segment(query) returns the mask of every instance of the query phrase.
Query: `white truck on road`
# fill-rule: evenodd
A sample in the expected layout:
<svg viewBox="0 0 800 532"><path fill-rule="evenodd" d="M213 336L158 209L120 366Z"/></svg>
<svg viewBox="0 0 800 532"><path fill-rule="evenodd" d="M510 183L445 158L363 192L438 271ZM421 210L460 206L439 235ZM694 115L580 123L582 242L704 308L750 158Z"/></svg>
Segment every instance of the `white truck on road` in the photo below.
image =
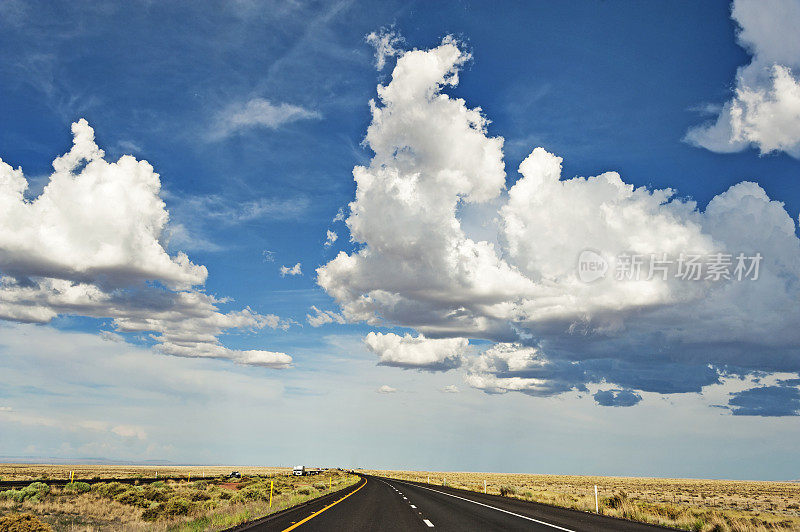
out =
<svg viewBox="0 0 800 532"><path fill-rule="evenodd" d="M305 474L305 466L299 465L301 466L295 466L293 469L293 475L296 476L304 476Z"/></svg>

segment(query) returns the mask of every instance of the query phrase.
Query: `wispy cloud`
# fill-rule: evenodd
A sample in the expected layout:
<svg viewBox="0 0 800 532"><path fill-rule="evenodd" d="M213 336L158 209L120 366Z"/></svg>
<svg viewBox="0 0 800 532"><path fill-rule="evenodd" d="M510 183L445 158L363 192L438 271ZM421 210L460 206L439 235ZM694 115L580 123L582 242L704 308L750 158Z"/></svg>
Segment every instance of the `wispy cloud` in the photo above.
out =
<svg viewBox="0 0 800 532"><path fill-rule="evenodd" d="M387 58L399 55L402 51L401 45L405 42L404 38L392 29L382 28L377 32L372 32L366 36L365 40L375 48L375 54L376 68L381 71L386 63Z"/></svg>
<svg viewBox="0 0 800 532"><path fill-rule="evenodd" d="M311 309L315 314L307 314L306 318L309 324L313 327L318 327L330 323L335 323L342 324L346 323L345 318L340 314L333 311L325 311L321 310L315 306L312 306Z"/></svg>
<svg viewBox="0 0 800 532"><path fill-rule="evenodd" d="M260 128L275 130L286 124L302 120L318 119L322 117L319 112L296 105L285 103L276 104L261 98L254 98L244 102L236 102L229 105L218 113L214 126L208 133L208 140L220 140L247 129Z"/></svg>
<svg viewBox="0 0 800 532"><path fill-rule="evenodd" d="M220 251L227 248L214 240L210 233L221 226L230 227L245 223L270 220L285 220L298 219L307 214L310 206L309 198L302 196L291 198L259 198L242 201L216 194L200 196L183 196L163 191L162 195L168 203L170 212L170 222L166 230L169 244L171 249L186 251ZM273 254L270 261L274 260Z"/></svg>
<svg viewBox="0 0 800 532"><path fill-rule="evenodd" d="M147 436L145 429L139 426L123 424L117 425L103 421L91 420L73 420L43 416L31 413L18 412L10 407L0 407L0 419L7 422L28 426L53 428L72 431L86 431L110 433L123 438L146 440Z"/></svg>

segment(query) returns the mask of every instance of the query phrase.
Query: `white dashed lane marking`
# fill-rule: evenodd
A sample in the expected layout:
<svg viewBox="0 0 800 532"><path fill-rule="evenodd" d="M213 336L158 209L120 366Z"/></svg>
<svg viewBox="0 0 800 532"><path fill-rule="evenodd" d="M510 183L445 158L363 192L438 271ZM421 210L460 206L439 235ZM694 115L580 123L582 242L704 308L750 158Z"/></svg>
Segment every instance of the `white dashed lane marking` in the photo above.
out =
<svg viewBox="0 0 800 532"><path fill-rule="evenodd" d="M384 481L384 483L392 488L398 495L402 496L405 501L409 503L410 507L411 508L416 510L418 508L413 504L411 504L407 497L402 494L397 488L389 484ZM426 526L432 528L435 526L430 520L426 519L422 519ZM419 513L420 517L422 517L422 513Z"/></svg>
<svg viewBox="0 0 800 532"><path fill-rule="evenodd" d="M449 493L437 490L423 486L414 484L409 484L419 488L437 493L465 501L511 515L523 519L534 522L566 532L575 532L575 531L567 528L519 514L476 501L468 498L462 497ZM429 527L434 527L428 520L424 520Z"/></svg>

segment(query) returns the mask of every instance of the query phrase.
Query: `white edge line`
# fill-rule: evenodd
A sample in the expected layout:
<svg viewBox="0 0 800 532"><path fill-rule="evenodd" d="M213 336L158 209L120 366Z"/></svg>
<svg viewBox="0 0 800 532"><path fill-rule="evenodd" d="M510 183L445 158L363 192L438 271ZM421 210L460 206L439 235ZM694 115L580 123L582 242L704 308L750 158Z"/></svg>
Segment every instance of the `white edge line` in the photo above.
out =
<svg viewBox="0 0 800 532"><path fill-rule="evenodd" d="M434 527L433 523L427 519L423 519L424 523L429 527Z"/></svg>
<svg viewBox="0 0 800 532"><path fill-rule="evenodd" d="M576 532L573 530L562 527L526 516L492 506L462 497L432 489L427 487L414 484L407 484L438 493L459 499L502 512L508 514L544 525L567 532ZM428 526L433 526L432 524Z"/></svg>

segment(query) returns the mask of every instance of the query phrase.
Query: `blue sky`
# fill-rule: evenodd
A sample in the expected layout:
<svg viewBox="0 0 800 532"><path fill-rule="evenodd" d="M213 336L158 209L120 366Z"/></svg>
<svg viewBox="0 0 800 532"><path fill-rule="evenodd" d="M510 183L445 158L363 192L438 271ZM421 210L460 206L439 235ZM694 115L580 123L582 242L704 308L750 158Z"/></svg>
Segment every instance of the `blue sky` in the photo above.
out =
<svg viewBox="0 0 800 532"><path fill-rule="evenodd" d="M42 4L10 1L0 4L0 150L7 206L0 243L0 455L249 464L319 463L366 467L778 479L795 478L800 347L797 331L800 116L791 88L798 83L800 52L777 27L800 12L795 2L777 2L759 10L750 3L512 2L501 10L489 2L273 3L242 1L206 5L155 2ZM586 247L612 260L622 252L764 254L762 278L747 284L586 284L575 281L576 252ZM49 191L54 159L72 150L76 162L56 173ZM16 173L20 166L28 183L23 200L12 195ZM524 173L516 170L537 146Z"/></svg>

